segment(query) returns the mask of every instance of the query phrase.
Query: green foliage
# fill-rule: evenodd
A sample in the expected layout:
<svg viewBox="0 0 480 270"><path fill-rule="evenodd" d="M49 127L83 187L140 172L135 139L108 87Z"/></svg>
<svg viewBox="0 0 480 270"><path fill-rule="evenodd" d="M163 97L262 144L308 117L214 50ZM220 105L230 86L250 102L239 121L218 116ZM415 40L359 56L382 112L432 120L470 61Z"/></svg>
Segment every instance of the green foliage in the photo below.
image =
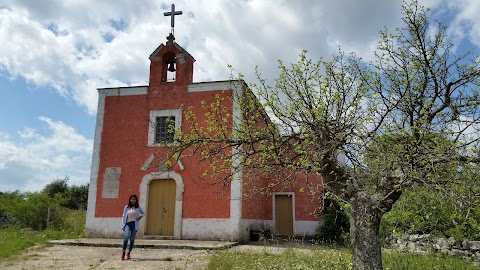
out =
<svg viewBox="0 0 480 270"><path fill-rule="evenodd" d="M49 184L40 192L21 192L17 191L11 192L5 192L0 195L0 212L7 213L8 221L10 225L22 228L29 228L35 230L43 230L47 228L47 218L48 220L48 227L60 229L68 225L66 218L72 211L78 209L85 210L88 196L88 185L82 186L67 186L68 176L64 179L56 180Z"/></svg>
<svg viewBox="0 0 480 270"><path fill-rule="evenodd" d="M11 227L0 229L0 241L1 245L0 252L0 259L6 258L13 255L17 254L26 248L38 244L44 244L50 240L82 237L84 229L86 211L80 210L67 210L65 213L65 221L62 227L57 229L52 228L41 231L33 231L29 229L23 229Z"/></svg>
<svg viewBox="0 0 480 270"><path fill-rule="evenodd" d="M87 184L88 185L75 186L77 185L70 186L69 189L70 200L65 206L71 209L85 210L87 209L88 199L88 195L89 185Z"/></svg>
<svg viewBox="0 0 480 270"><path fill-rule="evenodd" d="M56 179L44 187L42 192L47 194L48 196L53 197L57 194L68 194L68 189L69 191L68 184L68 177L67 177L63 179Z"/></svg>
<svg viewBox="0 0 480 270"><path fill-rule="evenodd" d="M268 185L277 186L295 183L297 175L320 174L323 180L321 190L350 205L353 213L363 213L351 216L353 227L352 244L358 252L354 252L356 268L381 268L377 232L368 229L389 212L402 195L417 191L414 186L421 185L420 194L411 194L414 201L412 211L405 204L397 221L408 231L425 232L438 228L445 219L446 213L455 213L449 224L461 224L456 227L445 227L452 234L470 234L478 230L476 218L478 211L475 205L469 205L470 197L452 197L456 188L462 193L466 186L449 186L451 179L458 181L455 169L471 162L480 163L476 149L480 149L480 142L475 134L480 120L478 83L480 79L477 48L455 56L454 45L447 42L447 31L440 21L428 18L428 10L416 0L404 1L401 9L404 26L391 31L381 30L374 61L367 63L353 54L338 53L330 60L311 61L303 51L297 63L286 65L279 63L280 74L271 86L256 71L258 82L233 97L244 113L232 123L232 130L223 125L222 115L228 111L220 98L210 104L203 103L204 115L196 117L192 109L187 111L186 121L192 128L181 135L174 154L198 155L212 165L211 175L219 177L218 168L223 168L226 176L215 183L227 185L226 180L239 171L255 171L254 176L262 175L269 179ZM441 192L446 197L456 198L458 202L453 204L423 204L423 194L428 200L430 190ZM470 186L478 186L477 168L472 168ZM370 234L370 244L360 241L362 234ZM343 162L339 160L339 152L346 158ZM409 228L407 222L414 221L414 226ZM431 213L439 206L441 211ZM228 163L235 159L239 164Z"/></svg>
<svg viewBox="0 0 480 270"><path fill-rule="evenodd" d="M49 197L54 198L56 197L61 199L60 205L72 209L86 209L87 204L88 200L88 193L89 185L75 186L76 185L70 186L68 184L69 177L65 177L64 179L57 179L46 185L42 191L42 192L47 194Z"/></svg>
<svg viewBox="0 0 480 270"><path fill-rule="evenodd" d="M342 208L340 204L336 201L329 199L324 199L324 207L323 216L324 224L320 228L318 237L320 241L328 243L337 243L343 245L350 245L349 232L350 227L348 214L346 210Z"/></svg>
<svg viewBox="0 0 480 270"><path fill-rule="evenodd" d="M415 186L404 191L402 198L395 204L391 211L383 216L381 227L381 233L382 237L386 237L393 232L399 233L422 234L432 234L441 237L453 237L459 239L480 240L480 187L477 185L470 185L468 178L464 181L458 182L452 182L448 187L451 192L446 192L445 189L433 189L422 186Z"/></svg>
<svg viewBox="0 0 480 270"><path fill-rule="evenodd" d="M347 249L336 249L316 248L310 252L305 250L297 251L290 249L278 253L268 252L266 250L262 252L248 251L236 252L238 251L223 251L215 252L210 261L207 270L237 269L260 270L266 269L299 270L307 270L320 269L337 270L353 269L351 254ZM438 269L459 269L470 270L479 269L472 262L466 261L452 256L440 255L422 255L407 253L386 252L382 254L384 269L395 270L402 270L406 269L413 270Z"/></svg>
<svg viewBox="0 0 480 270"><path fill-rule="evenodd" d="M7 217L8 227L0 229L0 259L16 254L26 248L35 244L43 244L52 239L73 238L83 237L86 214L85 210L88 196L88 185L82 186L67 186L68 177L62 180L55 180L49 184L40 192L0 192L0 213L6 213Z"/></svg>
<svg viewBox="0 0 480 270"><path fill-rule="evenodd" d="M452 151L454 142L443 135L434 133L428 133L425 129L423 134L406 134L402 132L398 133L376 136L369 144L364 159L366 169L370 178L374 178L371 184L373 186L383 183L377 179L382 178L389 177L393 171L403 168L402 173L402 177L418 177L420 170L412 170L413 164L424 171L431 171L431 173L422 175L422 180L427 185L432 182L439 186L449 182L448 174L453 172L454 168L453 164L443 164L439 165L432 162L432 158L439 154L444 158L454 160L456 153ZM394 184L399 184L397 180Z"/></svg>
<svg viewBox="0 0 480 270"><path fill-rule="evenodd" d="M43 232L48 239L78 238L84 236L85 223L86 219L86 210L74 210L66 208L62 208L62 222L56 227L49 228Z"/></svg>
<svg viewBox="0 0 480 270"><path fill-rule="evenodd" d="M0 198L1 203L4 209L2 210L7 212L9 218L10 224L20 227L29 228L36 230L41 230L46 228L46 223L48 211L48 208L55 209L57 208L58 204L44 193L33 192L28 192L26 193L6 193L8 200L4 199L5 195ZM15 194L16 198L11 199Z"/></svg>

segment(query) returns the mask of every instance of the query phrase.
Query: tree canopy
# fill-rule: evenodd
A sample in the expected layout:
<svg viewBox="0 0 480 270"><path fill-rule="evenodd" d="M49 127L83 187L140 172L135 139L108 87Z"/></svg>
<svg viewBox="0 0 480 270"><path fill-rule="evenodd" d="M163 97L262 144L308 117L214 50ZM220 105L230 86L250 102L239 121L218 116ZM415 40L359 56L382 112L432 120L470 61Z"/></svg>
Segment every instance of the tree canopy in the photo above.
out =
<svg viewBox="0 0 480 270"><path fill-rule="evenodd" d="M192 130L177 134L177 146L173 152L178 156L195 154L212 163L210 175L223 175L220 182L228 184L229 176L239 169L250 168L271 172L286 171L290 177L283 176L277 180L289 182L298 173L319 173L323 176L325 194L350 204L350 228L354 266L359 269L382 269L379 235L379 226L382 215L390 210L406 188L416 185L440 188L448 182L448 174L466 163L478 170L480 99L478 88L480 81L480 68L475 49L456 56L452 45L446 41L446 27L439 22L428 19L428 11L416 1L402 4L403 27L390 32L387 28L381 32L374 60L368 64L354 54L337 53L332 60L313 61L302 51L298 62L287 66L279 61L280 73L274 84L268 84L257 71L258 82L250 84L248 89L239 96L232 96L243 110L238 119L228 111L222 98L211 104L203 103L205 122L187 108L186 119ZM228 119L233 117L233 125L228 125Z"/></svg>

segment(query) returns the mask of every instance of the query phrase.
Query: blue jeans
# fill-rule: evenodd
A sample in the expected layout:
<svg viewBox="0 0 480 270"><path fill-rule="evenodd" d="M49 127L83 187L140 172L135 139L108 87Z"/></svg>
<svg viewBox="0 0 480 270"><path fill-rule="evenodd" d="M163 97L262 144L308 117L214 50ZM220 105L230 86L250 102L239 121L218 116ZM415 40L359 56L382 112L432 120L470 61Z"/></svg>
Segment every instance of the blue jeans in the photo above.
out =
<svg viewBox="0 0 480 270"><path fill-rule="evenodd" d="M135 222L130 222L126 224L124 232L123 247L122 246L123 251L125 251L127 246L128 240L130 240L129 248L129 252L131 252L133 248L135 237L137 232L135 229Z"/></svg>

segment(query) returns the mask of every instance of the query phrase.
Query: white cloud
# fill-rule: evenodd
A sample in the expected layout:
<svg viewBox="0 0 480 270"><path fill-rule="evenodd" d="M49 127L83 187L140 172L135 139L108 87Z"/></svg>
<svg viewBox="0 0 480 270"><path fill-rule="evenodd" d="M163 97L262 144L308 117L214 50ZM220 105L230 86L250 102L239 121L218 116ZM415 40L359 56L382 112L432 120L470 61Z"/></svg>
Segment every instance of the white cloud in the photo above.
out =
<svg viewBox="0 0 480 270"><path fill-rule="evenodd" d="M0 6L0 38L2 45L0 52L0 75L12 78L23 78L43 91L45 86L52 88L68 100L72 100L91 114L95 114L97 107L97 88L106 87L147 84L149 75L149 55L164 41L170 30L170 20L162 15L171 5L149 0L87 1L29 1L3 0ZM287 64L296 60L302 49L308 50L308 56L313 58L328 57L341 46L345 52L353 51L366 60L371 60L381 30L385 27L392 30L401 25L400 0L369 0L357 1L347 0L327 1L247 0L243 1L203 0L180 0L175 2L177 10L182 10L184 15L176 17L175 32L176 42L189 51L196 60L194 81L224 80L229 78L230 72L226 65L231 64L237 72L243 73L247 82L252 82L254 66L258 65L265 78L271 83L277 72L277 60L281 59ZM42 116L39 120L44 124L48 134L39 129L26 128L17 134L0 133L0 190L20 186L28 190L37 189L55 178L71 177L71 183L79 183L88 180L92 142L77 133L72 127ZM452 38L469 37L472 42L480 44L480 22L477 18L480 11L480 3L475 0L422 0L421 2L434 9L433 15L450 17Z"/></svg>
<svg viewBox="0 0 480 270"><path fill-rule="evenodd" d="M14 142L6 136L2 136L0 142L0 191L16 189L34 191L40 190L48 183L56 179L62 179L66 176L70 177L70 184L82 185L88 183L89 179L89 171L93 146L93 142L80 135L71 127L61 122L55 121L46 117L38 117L44 123L46 130L46 135L33 129L29 128L19 132L18 142Z"/></svg>
<svg viewBox="0 0 480 270"><path fill-rule="evenodd" d="M23 131L19 131L18 134L19 134L21 138L25 139L32 138L35 136L35 129L29 128L25 128L25 130Z"/></svg>
<svg viewBox="0 0 480 270"><path fill-rule="evenodd" d="M62 95L74 100L92 114L96 113L97 95L96 87L148 84L149 61L148 56L165 38L170 30L169 20L163 16L163 12L169 10L169 5L148 1L66 1L56 0L47 2L6 0L0 10L0 40L9 40L0 51L0 69L11 78L22 77L35 85L52 87ZM275 77L278 58L288 62L295 61L301 50L307 49L312 58L327 57L336 51L337 44L358 52L360 56L371 57L371 50L381 28L398 24L400 0L390 1L377 0L359 1L274 1L270 0L256 1L176 1L176 8L185 13L176 17L176 41L196 58L194 81L229 79L228 63L246 75L247 82L252 80L254 66L258 64L267 78Z"/></svg>
<svg viewBox="0 0 480 270"><path fill-rule="evenodd" d="M449 9L457 11L454 15L454 17L449 28L449 32L452 36L451 41L457 44L462 38L466 37L474 44L480 44L480 22L478 19L478 15L480 12L480 2L476 0L456 0L448 2Z"/></svg>

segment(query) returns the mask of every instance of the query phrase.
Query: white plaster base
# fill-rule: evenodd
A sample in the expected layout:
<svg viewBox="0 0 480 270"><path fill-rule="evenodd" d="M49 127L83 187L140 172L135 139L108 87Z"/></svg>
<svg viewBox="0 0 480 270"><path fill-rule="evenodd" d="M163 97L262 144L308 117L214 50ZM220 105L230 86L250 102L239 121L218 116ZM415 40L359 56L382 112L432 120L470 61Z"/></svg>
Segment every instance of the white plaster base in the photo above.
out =
<svg viewBox="0 0 480 270"><path fill-rule="evenodd" d="M85 230L85 236L92 238L123 238L123 232L121 226L121 218L92 218L87 224ZM143 233L141 234L137 234L140 238Z"/></svg>
<svg viewBox="0 0 480 270"><path fill-rule="evenodd" d="M184 218L182 221L182 239L217 240L221 240L236 241L238 240L235 233L232 231L231 226L230 219L196 219Z"/></svg>
<svg viewBox="0 0 480 270"><path fill-rule="evenodd" d="M303 236L312 237L316 235L320 226L321 222L319 221L301 221L295 220L293 226L293 235L299 237ZM275 224L274 220L244 220L245 223L249 224L247 227L251 229L257 229L261 228L265 230L270 230L273 235L275 231Z"/></svg>
<svg viewBox="0 0 480 270"><path fill-rule="evenodd" d="M181 221L182 225L181 236L176 232L174 238L179 239L217 240L233 241L246 242L250 240L250 231L260 229L269 230L274 234L275 228L273 220L265 220L243 219L239 227L239 231L236 231L232 228L230 219L195 219L185 218ZM123 238L123 232L121 229L121 218L94 218L87 223L86 230L86 237L113 238ZM320 225L320 221L294 221L294 236L316 236ZM140 229L136 236L139 238L144 238L144 222L140 221Z"/></svg>
<svg viewBox="0 0 480 270"><path fill-rule="evenodd" d="M294 235L297 236L315 236L318 232L318 230L320 226L320 221L300 221L296 220L298 221L294 221Z"/></svg>
<svg viewBox="0 0 480 270"><path fill-rule="evenodd" d="M184 219L180 220L182 225L181 236L176 234L180 232L175 231L174 239L187 239L212 240L239 241L238 234L232 230L230 219ZM121 218L92 218L87 223L85 232L85 236L91 238L123 238L123 232L121 229ZM140 223L140 228L137 234L137 238L144 238L144 233L145 223L142 219ZM182 202L176 202L181 205Z"/></svg>

